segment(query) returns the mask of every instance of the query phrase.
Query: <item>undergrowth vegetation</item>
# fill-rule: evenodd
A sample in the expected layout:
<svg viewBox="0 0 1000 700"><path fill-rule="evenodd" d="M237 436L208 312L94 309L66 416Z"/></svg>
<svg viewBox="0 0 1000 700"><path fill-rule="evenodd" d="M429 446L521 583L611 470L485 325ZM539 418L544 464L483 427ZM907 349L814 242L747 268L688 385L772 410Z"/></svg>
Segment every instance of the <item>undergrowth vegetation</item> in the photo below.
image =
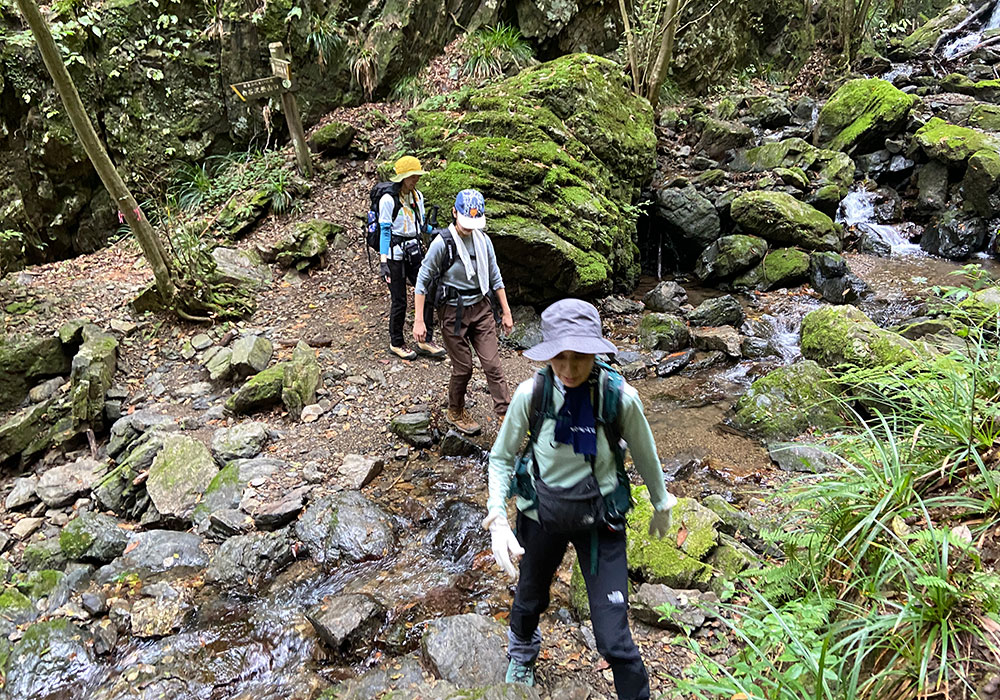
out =
<svg viewBox="0 0 1000 700"><path fill-rule="evenodd" d="M465 59L462 69L463 74L478 79L491 79L503 76L509 71L515 72L529 66L534 60L533 51L530 45L523 37L516 27L500 23L495 26L482 29L467 36L463 42L462 49Z"/></svg>
<svg viewBox="0 0 1000 700"><path fill-rule="evenodd" d="M1000 577L994 571L1000 552L995 542L1000 526L1000 361L995 350L1000 333L997 307L980 304L974 291L992 282L978 275L969 287L935 288L936 311L946 314L956 333L951 350L932 350L920 361L872 369L847 369L836 376L853 423L828 442L842 464L831 472L796 482L782 498L789 515L767 538L785 553L780 563L745 573L745 593L725 607L724 620L739 651L722 662L714 654L722 651L688 640L698 659L678 687L698 698L850 700L856 698L898 699L931 697L974 698L1000 667Z"/></svg>

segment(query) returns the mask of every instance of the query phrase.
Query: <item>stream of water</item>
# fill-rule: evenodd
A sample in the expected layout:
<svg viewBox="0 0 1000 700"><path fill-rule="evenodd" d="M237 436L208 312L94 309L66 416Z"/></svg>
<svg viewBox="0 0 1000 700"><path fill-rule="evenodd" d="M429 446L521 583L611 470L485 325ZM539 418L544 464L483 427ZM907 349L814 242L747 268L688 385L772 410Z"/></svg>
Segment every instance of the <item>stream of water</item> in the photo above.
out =
<svg viewBox="0 0 1000 700"><path fill-rule="evenodd" d="M986 32L995 29L1000 28L1000 2L997 2L994 7L986 23L979 28L971 30L967 33L947 43L941 51L942 58L951 59L963 53L979 44Z"/></svg>

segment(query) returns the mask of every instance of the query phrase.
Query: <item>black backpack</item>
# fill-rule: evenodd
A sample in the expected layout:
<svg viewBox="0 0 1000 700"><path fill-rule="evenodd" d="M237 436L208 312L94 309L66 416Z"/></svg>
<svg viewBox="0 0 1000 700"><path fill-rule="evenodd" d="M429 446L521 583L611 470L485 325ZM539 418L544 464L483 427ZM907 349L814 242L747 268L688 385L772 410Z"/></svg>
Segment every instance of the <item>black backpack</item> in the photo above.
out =
<svg viewBox="0 0 1000 700"><path fill-rule="evenodd" d="M379 182L374 185L370 192L370 207L367 214L365 228L366 245L377 252L380 248L380 240L381 234L378 220L379 204L384 195L389 194L393 197L394 207L391 220L395 220L402 205L399 195L401 183L389 182Z"/></svg>

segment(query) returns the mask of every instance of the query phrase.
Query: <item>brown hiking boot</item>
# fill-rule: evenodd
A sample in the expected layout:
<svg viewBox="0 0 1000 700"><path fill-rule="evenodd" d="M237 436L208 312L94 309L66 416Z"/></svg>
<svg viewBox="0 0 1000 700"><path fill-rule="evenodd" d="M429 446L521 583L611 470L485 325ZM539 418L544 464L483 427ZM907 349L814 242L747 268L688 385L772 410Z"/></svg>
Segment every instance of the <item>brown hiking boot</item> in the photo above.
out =
<svg viewBox="0 0 1000 700"><path fill-rule="evenodd" d="M417 352L433 359L444 359L447 354L445 349L432 343L417 342Z"/></svg>
<svg viewBox="0 0 1000 700"><path fill-rule="evenodd" d="M479 434L481 430L481 426L472 419L465 410L457 411L449 408L446 417L447 422L461 432L467 435L475 435Z"/></svg>

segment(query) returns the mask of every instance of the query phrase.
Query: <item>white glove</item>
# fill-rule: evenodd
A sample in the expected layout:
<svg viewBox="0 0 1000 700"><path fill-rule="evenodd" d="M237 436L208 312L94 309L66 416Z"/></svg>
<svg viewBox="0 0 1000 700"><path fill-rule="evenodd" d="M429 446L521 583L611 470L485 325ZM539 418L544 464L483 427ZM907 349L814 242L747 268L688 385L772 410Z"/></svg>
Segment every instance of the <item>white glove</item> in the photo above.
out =
<svg viewBox="0 0 1000 700"><path fill-rule="evenodd" d="M659 539L664 538L668 533L671 527L671 517L672 509L668 508L663 510L655 510L651 519L648 532L650 536Z"/></svg>
<svg viewBox="0 0 1000 700"><path fill-rule="evenodd" d="M504 515L498 512L493 512L486 517L481 525L490 531L492 540L492 552L497 563L511 579L517 578L517 570L512 560L524 554L524 550L520 545L510 527Z"/></svg>

